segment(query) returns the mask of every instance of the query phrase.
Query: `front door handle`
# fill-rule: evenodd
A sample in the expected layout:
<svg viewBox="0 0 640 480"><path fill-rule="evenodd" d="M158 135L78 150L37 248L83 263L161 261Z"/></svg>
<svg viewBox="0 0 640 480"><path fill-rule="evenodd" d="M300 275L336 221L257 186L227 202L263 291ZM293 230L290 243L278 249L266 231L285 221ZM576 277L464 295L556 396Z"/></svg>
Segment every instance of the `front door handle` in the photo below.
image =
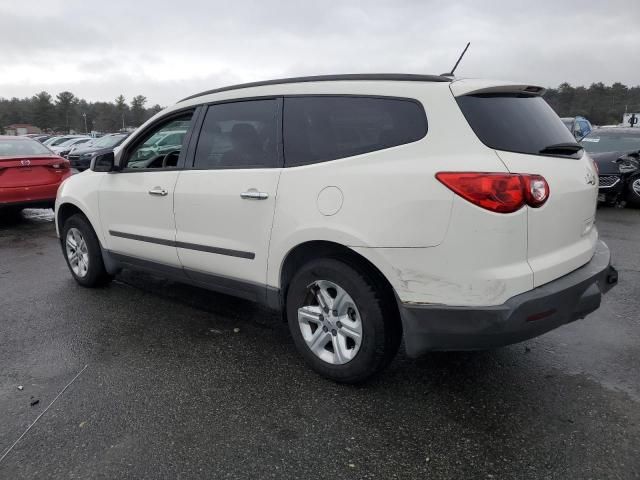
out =
<svg viewBox="0 0 640 480"><path fill-rule="evenodd" d="M240 194L241 198L245 199L264 200L268 198L268 193L264 192L261 192L257 190L252 188L247 191L243 192Z"/></svg>
<svg viewBox="0 0 640 480"><path fill-rule="evenodd" d="M157 186L155 187L154 187L150 190L147 192L151 195L160 196L166 196L168 193L169 192L161 187Z"/></svg>

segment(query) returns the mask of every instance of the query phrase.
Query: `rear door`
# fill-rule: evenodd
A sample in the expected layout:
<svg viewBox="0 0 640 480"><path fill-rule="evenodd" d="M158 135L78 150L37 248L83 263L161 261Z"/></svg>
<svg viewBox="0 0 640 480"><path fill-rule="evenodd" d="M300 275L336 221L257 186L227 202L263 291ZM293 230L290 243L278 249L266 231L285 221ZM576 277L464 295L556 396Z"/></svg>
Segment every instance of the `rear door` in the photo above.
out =
<svg viewBox="0 0 640 480"><path fill-rule="evenodd" d="M528 261L534 273L534 286L539 286L566 274L587 263L592 257L597 239L597 232L594 226L598 187L596 173L591 159L581 148L556 114L540 95L543 90L536 87L501 88L468 92L457 96L457 101L464 115L478 137L487 146L493 149L511 173L540 174L548 181L550 193L548 201L540 208L527 207L528 219L527 246Z"/></svg>
<svg viewBox="0 0 640 480"><path fill-rule="evenodd" d="M193 168L185 170L180 174L175 191L175 211L178 254L187 274L194 279L254 300L265 291L268 248L275 207L277 187L282 165L281 142L281 99L263 99L216 104L209 106L205 115L195 151Z"/></svg>

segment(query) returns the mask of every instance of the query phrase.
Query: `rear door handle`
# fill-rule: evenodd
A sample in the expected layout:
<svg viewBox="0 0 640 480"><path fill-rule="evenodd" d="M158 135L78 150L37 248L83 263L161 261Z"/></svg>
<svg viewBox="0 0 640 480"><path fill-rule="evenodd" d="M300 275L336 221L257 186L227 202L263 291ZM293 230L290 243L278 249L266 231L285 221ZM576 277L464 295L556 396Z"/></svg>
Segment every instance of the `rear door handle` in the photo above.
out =
<svg viewBox="0 0 640 480"><path fill-rule="evenodd" d="M241 198L245 199L264 200L268 198L268 193L264 192L260 192L257 190L252 188L247 191L243 192L240 194Z"/></svg>
<svg viewBox="0 0 640 480"><path fill-rule="evenodd" d="M147 192L151 195L158 196L166 196L168 193L169 192L161 187L157 186L158 187L154 187L150 190Z"/></svg>

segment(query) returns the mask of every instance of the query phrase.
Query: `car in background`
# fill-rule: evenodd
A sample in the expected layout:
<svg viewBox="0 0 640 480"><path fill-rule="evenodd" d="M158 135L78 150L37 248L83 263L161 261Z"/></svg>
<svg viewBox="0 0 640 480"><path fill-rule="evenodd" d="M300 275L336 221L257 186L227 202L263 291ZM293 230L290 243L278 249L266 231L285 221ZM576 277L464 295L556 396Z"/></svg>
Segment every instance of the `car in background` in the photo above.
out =
<svg viewBox="0 0 640 480"><path fill-rule="evenodd" d="M23 137L30 138L38 141L42 143L52 137L50 136L52 135L44 134L27 134L23 135L20 135Z"/></svg>
<svg viewBox="0 0 640 480"><path fill-rule="evenodd" d="M577 116L575 117L565 117L561 118L562 121L576 139L580 140L591 132L593 128L590 122L585 118L581 116Z"/></svg>
<svg viewBox="0 0 640 480"><path fill-rule="evenodd" d="M81 146L71 151L67 156L70 163L71 167L81 171L88 169L92 159L98 152L102 153L103 151L115 148L129 136L129 133L119 133L117 134L108 134L103 136L91 143L91 145Z"/></svg>
<svg viewBox="0 0 640 480"><path fill-rule="evenodd" d="M53 152L58 154L64 157L69 154L71 150L82 145L89 146L95 139L88 136L86 137L72 138L55 146L49 147Z"/></svg>
<svg viewBox="0 0 640 480"><path fill-rule="evenodd" d="M43 142L43 144L50 148L56 146L58 146L67 141L76 138L84 138L88 136L84 135L63 135L61 136L55 136L50 138Z"/></svg>
<svg viewBox="0 0 640 480"><path fill-rule="evenodd" d="M612 205L624 206L626 204L636 207L640 207L640 128L620 127L603 127L595 129L581 140L581 144L597 164L599 171L599 201Z"/></svg>
<svg viewBox="0 0 640 480"><path fill-rule="evenodd" d="M24 137L8 136L0 136L0 214L8 212L16 212L26 207L53 208L57 191L61 183L71 175L68 161L55 154L36 140Z"/></svg>

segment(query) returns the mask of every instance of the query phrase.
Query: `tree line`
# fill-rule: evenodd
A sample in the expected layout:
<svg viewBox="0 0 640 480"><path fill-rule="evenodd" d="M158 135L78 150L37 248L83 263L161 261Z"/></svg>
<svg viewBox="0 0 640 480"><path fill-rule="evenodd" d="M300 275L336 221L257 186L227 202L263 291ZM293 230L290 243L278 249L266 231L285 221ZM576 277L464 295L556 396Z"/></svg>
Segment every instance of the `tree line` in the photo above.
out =
<svg viewBox="0 0 640 480"><path fill-rule="evenodd" d="M147 98L142 95L137 95L128 103L123 95L119 95L113 102L88 102L67 91L58 93L54 98L48 93L44 91L29 98L0 98L0 128L17 123L32 124L46 131L65 132L72 130L78 132L92 131L115 132L127 127L137 127L161 109L160 104L146 108ZM575 87L563 82L556 88L549 88L544 97L561 117L581 115L589 119L595 125L620 124L624 112L640 112L640 86L629 87L618 82L608 86L599 81L587 87L581 86Z"/></svg>
<svg viewBox="0 0 640 480"><path fill-rule="evenodd" d="M586 87L582 86L574 87L567 83L561 83L557 89L548 89L544 97L547 101L561 117L584 116L596 125L621 124L624 112L640 112L640 86L629 87L619 82L614 83L610 86L604 85L601 81Z"/></svg>
<svg viewBox="0 0 640 480"><path fill-rule="evenodd" d="M14 124L29 124L34 125L45 131L49 131L66 133L70 131L81 132L99 131L104 132L116 132L124 128L136 127L161 110L161 106L156 104L149 108L146 107L147 99L144 95L137 95L128 103L123 95L119 95L113 102L88 102L67 91L60 92L54 98L45 90L31 97L6 99L0 97L0 131L4 127Z"/></svg>

